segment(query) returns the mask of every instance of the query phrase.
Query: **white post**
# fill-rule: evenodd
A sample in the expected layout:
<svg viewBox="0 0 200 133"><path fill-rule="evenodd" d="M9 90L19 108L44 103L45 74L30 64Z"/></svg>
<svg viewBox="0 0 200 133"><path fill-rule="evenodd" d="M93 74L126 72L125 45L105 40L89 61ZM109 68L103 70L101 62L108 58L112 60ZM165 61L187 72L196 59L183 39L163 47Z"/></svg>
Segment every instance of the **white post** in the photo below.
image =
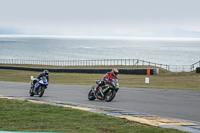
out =
<svg viewBox="0 0 200 133"><path fill-rule="evenodd" d="M148 85L149 81L149 77L145 77L145 83L147 83Z"/></svg>

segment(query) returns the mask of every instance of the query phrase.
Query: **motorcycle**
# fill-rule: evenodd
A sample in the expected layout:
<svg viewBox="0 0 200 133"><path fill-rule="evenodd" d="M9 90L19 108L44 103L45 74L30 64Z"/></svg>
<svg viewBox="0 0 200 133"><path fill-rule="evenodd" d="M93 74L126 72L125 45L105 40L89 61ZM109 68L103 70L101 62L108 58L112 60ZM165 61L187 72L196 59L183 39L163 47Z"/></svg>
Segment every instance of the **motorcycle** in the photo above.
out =
<svg viewBox="0 0 200 133"><path fill-rule="evenodd" d="M96 92L95 88L98 86L92 86L88 94L88 98L89 100L93 100L97 99L104 100L107 102L109 102L113 100L116 95L116 94L119 89L119 84L117 79L113 79L110 83L106 84L102 90L99 87L98 91L99 89L99 92ZM101 81L97 80L96 83L97 84Z"/></svg>
<svg viewBox="0 0 200 133"><path fill-rule="evenodd" d="M34 84L36 85L33 85L33 80L35 79L31 79L31 85L29 93L30 93L30 96L39 95L37 96L42 97L46 88L47 88L48 84L47 78L44 76L39 78L41 79Z"/></svg>

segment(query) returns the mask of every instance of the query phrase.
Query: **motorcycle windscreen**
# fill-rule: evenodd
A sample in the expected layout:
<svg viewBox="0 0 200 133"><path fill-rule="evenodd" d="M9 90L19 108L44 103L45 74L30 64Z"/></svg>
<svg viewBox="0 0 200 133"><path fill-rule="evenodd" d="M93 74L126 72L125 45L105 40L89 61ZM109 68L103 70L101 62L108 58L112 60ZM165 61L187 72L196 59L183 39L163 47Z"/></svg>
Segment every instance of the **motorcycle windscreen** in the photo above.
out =
<svg viewBox="0 0 200 133"><path fill-rule="evenodd" d="M44 75L42 78L43 81L47 82L47 79Z"/></svg>
<svg viewBox="0 0 200 133"><path fill-rule="evenodd" d="M44 85L48 85L47 79L44 75L41 79L43 80L43 83Z"/></svg>

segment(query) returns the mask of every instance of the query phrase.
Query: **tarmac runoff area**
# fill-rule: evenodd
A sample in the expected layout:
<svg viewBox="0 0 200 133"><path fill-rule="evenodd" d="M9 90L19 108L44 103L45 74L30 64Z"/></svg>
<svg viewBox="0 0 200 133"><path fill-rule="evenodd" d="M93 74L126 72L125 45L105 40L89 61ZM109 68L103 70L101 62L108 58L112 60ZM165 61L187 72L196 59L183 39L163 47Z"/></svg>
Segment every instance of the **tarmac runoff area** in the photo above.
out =
<svg viewBox="0 0 200 133"><path fill-rule="evenodd" d="M117 117L115 118L127 119L127 120L136 122L148 125L155 126L163 128L171 128L176 129L187 132L194 133L200 133L200 123L198 122L184 120L180 119L168 118L158 116L144 113L133 112L129 112L124 110L112 108L98 106L90 105L75 103L68 102L52 101L41 101L41 100L28 97L14 97L2 95L0 95L0 98L12 99L19 100L26 100L30 102L44 104L48 104L53 105L66 107L76 109L87 111L91 112L104 114L110 116ZM10 133L12 132L0 131L0 133ZM21 133L19 132L14 132L17 133Z"/></svg>

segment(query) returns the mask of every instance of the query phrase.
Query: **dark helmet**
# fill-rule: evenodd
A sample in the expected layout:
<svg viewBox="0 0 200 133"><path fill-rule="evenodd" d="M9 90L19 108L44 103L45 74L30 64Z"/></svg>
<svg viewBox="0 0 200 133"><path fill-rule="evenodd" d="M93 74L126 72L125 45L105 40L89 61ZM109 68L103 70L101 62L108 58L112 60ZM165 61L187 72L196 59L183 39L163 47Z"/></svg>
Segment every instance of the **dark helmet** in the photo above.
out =
<svg viewBox="0 0 200 133"><path fill-rule="evenodd" d="M113 68L115 69L112 69L111 74L112 72L113 76L117 76L117 75L119 72L117 68Z"/></svg>
<svg viewBox="0 0 200 133"><path fill-rule="evenodd" d="M49 72L48 70L44 70L43 72L46 76L47 74L48 76Z"/></svg>

